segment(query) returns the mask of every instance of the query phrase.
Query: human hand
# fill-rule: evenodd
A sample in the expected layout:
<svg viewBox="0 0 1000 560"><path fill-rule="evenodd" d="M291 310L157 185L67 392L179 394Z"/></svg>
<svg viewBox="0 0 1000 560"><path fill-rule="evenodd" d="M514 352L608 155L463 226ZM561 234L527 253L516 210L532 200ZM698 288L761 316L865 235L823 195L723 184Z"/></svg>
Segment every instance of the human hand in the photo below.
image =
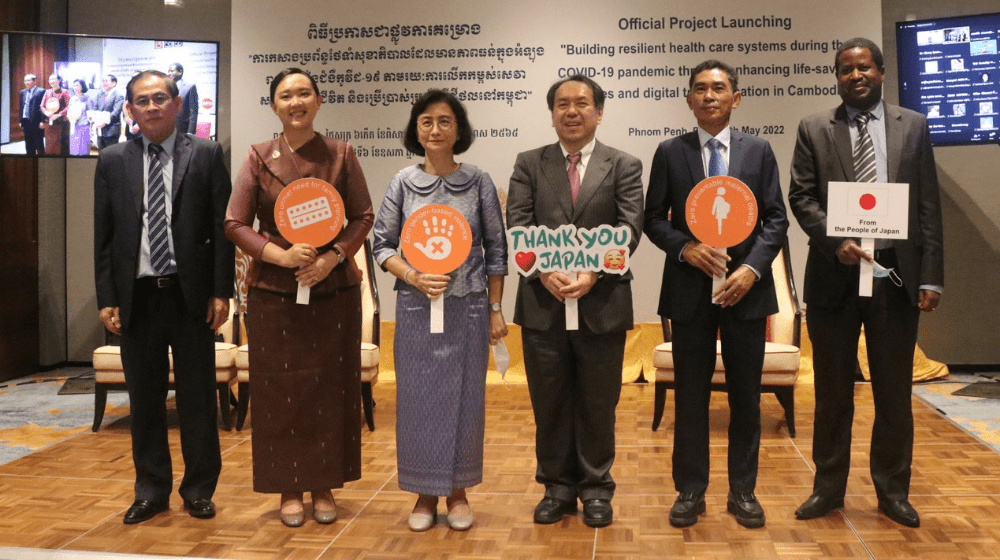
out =
<svg viewBox="0 0 1000 560"><path fill-rule="evenodd" d="M565 297L562 293L562 288L569 285L571 281L567 275L559 271L540 273L540 280L545 288L559 301L564 301Z"/></svg>
<svg viewBox="0 0 1000 560"><path fill-rule="evenodd" d="M560 289L561 295L565 298L571 298L578 299L586 295L597 282L597 273L590 271L582 271L577 273L576 279L571 281Z"/></svg>
<svg viewBox="0 0 1000 560"><path fill-rule="evenodd" d="M717 291L712 294L713 301L717 303L722 307L729 307L735 305L741 301L753 286L757 279L756 274L747 266L740 266L731 274Z"/></svg>
<svg viewBox="0 0 1000 560"><path fill-rule="evenodd" d="M99 314L100 319L107 330L115 334L121 334L120 308L116 306L114 307L109 307L101 308Z"/></svg>
<svg viewBox="0 0 1000 560"><path fill-rule="evenodd" d="M228 298L211 297L208 303L208 308L206 316L206 320L213 332L217 331L229 317L230 304Z"/></svg>
<svg viewBox="0 0 1000 560"><path fill-rule="evenodd" d="M489 312L490 322L489 338L491 345L495 345L499 340L505 337L508 333L507 325L503 315L502 311L491 311Z"/></svg>
<svg viewBox="0 0 1000 560"><path fill-rule="evenodd" d="M841 263L851 266L858 265L862 259L870 263L874 262L873 257L867 253L852 239L847 239L837 248L837 256Z"/></svg>
<svg viewBox="0 0 1000 560"><path fill-rule="evenodd" d="M921 311L932 312L939 304L941 294L932 290L928 290L924 289L919 291L919 299L918 306Z"/></svg>
<svg viewBox="0 0 1000 560"><path fill-rule="evenodd" d="M337 264L339 264L339 257L333 251L318 255L313 263L300 268L295 273L297 282L301 285L305 287L311 288L326 278Z"/></svg>
<svg viewBox="0 0 1000 560"><path fill-rule="evenodd" d="M711 277L723 277L728 273L724 263L732 259L723 251L700 242L690 242L682 249L682 256L685 261L702 271L707 275Z"/></svg>
<svg viewBox="0 0 1000 560"><path fill-rule="evenodd" d="M300 243L296 243L284 251L282 255L280 264L287 268L301 268L313 264L317 257L317 253L316 248L308 244Z"/></svg>
<svg viewBox="0 0 1000 560"><path fill-rule="evenodd" d="M420 272L413 269L412 273L407 273L404 277L404 282L407 275L411 278L410 284L429 297L429 299L434 300L441 296L446 289L450 280L450 276L425 273Z"/></svg>

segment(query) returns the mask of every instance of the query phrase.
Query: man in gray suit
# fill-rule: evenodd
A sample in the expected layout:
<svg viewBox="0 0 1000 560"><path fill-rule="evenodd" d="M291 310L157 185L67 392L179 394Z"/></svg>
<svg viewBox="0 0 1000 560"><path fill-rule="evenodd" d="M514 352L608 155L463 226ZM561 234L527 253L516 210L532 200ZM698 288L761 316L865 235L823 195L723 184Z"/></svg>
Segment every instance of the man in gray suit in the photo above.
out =
<svg viewBox="0 0 1000 560"><path fill-rule="evenodd" d="M920 311L931 312L937 307L943 285L943 241L938 182L927 122L924 115L882 102L883 58L878 46L867 38L847 40L836 53L835 68L842 105L803 119L799 126L788 197L791 210L810 239L803 296L808 308L808 326L814 354L816 404L813 454L816 470L812 496L795 512L798 519L813 519L843 506L850 464L855 369L860 328L865 328L875 409L870 467L880 510L893 520L908 527L919 527L919 516L908 500L914 431L911 404L912 365ZM828 185L830 181L897 183L907 185L909 196L908 238L877 243L874 256L863 251L855 238L827 236ZM862 259L896 271L896 277L875 278L872 297L859 297L859 263Z"/></svg>
<svg viewBox="0 0 1000 560"><path fill-rule="evenodd" d="M576 511L578 498L583 502L584 522L591 527L604 527L613 521L610 501L616 486L609 472L615 456L615 409L619 398L626 331L634 326L630 272L620 276L581 272L574 278L559 271L520 278L513 322L521 326L526 371L536 426L537 481L545 486L545 496L533 512L536 524L551 524ZM554 229L567 223L587 229L605 224L631 228L630 252L635 250L642 232L643 199L640 160L597 141L594 134L602 118L605 94L596 82L577 74L554 84L546 97L559 142L519 154L510 181L507 209L508 226L543 226ZM564 299L578 298L579 330L566 330Z"/></svg>
<svg viewBox="0 0 1000 560"><path fill-rule="evenodd" d="M117 90L117 77L111 74L104 76L102 90L95 100L95 110L108 112L110 116L108 123L99 125L98 148L102 149L112 144L118 143L121 135L121 124L122 110L125 99Z"/></svg>

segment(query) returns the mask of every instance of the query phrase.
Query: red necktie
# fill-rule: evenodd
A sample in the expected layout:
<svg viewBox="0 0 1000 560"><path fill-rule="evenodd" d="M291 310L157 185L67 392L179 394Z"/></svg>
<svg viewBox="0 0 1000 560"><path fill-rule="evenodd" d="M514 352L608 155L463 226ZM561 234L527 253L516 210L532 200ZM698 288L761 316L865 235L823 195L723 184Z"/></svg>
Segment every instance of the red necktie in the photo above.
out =
<svg viewBox="0 0 1000 560"><path fill-rule="evenodd" d="M578 164L581 160L581 153L567 155L570 163L568 170L568 177L571 190L571 195L573 204L576 203L579 193L581 185L581 180L578 167Z"/></svg>

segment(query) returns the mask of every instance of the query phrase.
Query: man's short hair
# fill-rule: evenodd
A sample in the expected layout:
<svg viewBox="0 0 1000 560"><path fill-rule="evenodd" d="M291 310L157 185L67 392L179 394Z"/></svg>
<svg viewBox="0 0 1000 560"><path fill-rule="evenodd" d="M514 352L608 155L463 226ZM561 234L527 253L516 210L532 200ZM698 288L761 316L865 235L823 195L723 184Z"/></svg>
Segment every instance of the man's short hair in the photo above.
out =
<svg viewBox="0 0 1000 560"><path fill-rule="evenodd" d="M839 71L839 58L842 53L848 50L856 48L869 49L873 61L880 72L884 72L884 61L883 54L879 46L874 42L866 38L857 37L845 41L835 53L835 71Z"/></svg>
<svg viewBox="0 0 1000 560"><path fill-rule="evenodd" d="M178 62L174 62L169 65L168 68L169 70L169 67L174 67L183 76L184 72L184 68L182 64Z"/></svg>
<svg viewBox="0 0 1000 560"><path fill-rule="evenodd" d="M110 79L114 84L117 84L117 79L115 75L111 74L107 74L106 77Z"/></svg>
<svg viewBox="0 0 1000 560"><path fill-rule="evenodd" d="M126 97L129 104L133 103L133 96L134 84L138 81L151 77L157 77L163 79L166 85L171 98L176 98L179 94L179 89L174 80L162 71L149 69L138 73L131 78L126 87Z"/></svg>
<svg viewBox="0 0 1000 560"><path fill-rule="evenodd" d="M558 81L551 86L546 97L549 110L552 111L554 108L555 96L557 90L564 84L570 81L582 82L592 90L594 104L597 109L603 109L605 100L605 92L595 81L581 74L576 74Z"/></svg>
<svg viewBox="0 0 1000 560"><path fill-rule="evenodd" d="M703 61L699 64L691 71L689 79L689 89L693 89L695 79L698 74L707 70L717 69L722 71L726 74L733 92L738 91L738 77L734 68L721 61L713 59Z"/></svg>

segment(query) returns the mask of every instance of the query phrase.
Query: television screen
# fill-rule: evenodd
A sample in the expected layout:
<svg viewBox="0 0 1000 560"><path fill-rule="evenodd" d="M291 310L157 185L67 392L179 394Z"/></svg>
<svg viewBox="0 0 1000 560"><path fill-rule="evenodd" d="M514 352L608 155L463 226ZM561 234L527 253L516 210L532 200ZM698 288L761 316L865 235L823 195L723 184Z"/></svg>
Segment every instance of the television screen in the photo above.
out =
<svg viewBox="0 0 1000 560"><path fill-rule="evenodd" d="M153 68L178 77L178 84L185 106L178 116L178 130L206 138L216 137L218 94L219 46L216 42L105 37L44 33L2 32L2 94L0 98L0 155L67 157L95 156L101 147L133 138L139 134L125 107L126 86L132 75Z"/></svg>
<svg viewBox="0 0 1000 560"><path fill-rule="evenodd" d="M896 23L899 69L900 105L927 115L932 143L936 145L962 145L1000 143L1000 54L997 49L1000 38L1000 13L995 13L903 22Z"/></svg>

